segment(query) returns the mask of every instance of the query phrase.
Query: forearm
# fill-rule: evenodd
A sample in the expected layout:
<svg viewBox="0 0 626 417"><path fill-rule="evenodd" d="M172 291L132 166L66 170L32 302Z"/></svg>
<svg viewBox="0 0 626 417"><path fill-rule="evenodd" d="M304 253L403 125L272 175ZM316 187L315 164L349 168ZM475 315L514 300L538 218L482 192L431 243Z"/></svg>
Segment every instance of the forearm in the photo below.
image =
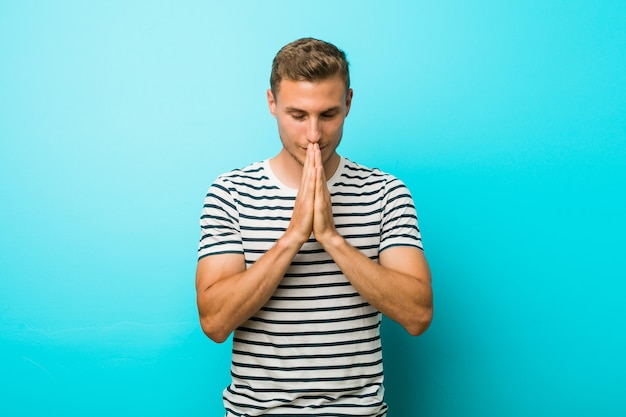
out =
<svg viewBox="0 0 626 417"><path fill-rule="evenodd" d="M429 325L432 318L433 304L430 280L430 272L426 263L417 257L409 256L408 260L403 259L403 264L407 266L404 271L395 269L376 263L352 246L340 235L335 235L322 244L327 253L331 256L347 278L363 298L383 314L402 325L410 334L417 335L422 333ZM407 248L409 251L414 248Z"/></svg>
<svg viewBox="0 0 626 417"><path fill-rule="evenodd" d="M245 270L245 265L237 272L232 275L228 274L203 286L197 288L197 300L201 323L204 331L213 341L223 342L230 334L234 330L256 313L267 301L271 297L298 251L301 244L285 235L249 268ZM199 262L198 273L211 273L205 269L213 267L210 265L203 268ZM220 269L220 265L212 265L216 269Z"/></svg>

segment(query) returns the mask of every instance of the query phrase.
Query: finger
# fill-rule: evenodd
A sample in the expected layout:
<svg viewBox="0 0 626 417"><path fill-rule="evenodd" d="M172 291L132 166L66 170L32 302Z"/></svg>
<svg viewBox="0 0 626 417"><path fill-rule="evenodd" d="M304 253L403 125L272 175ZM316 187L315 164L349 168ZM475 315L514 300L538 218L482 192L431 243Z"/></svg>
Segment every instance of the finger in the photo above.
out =
<svg viewBox="0 0 626 417"><path fill-rule="evenodd" d="M317 199L322 197L323 195L323 187L324 183L323 172L323 167L319 166L316 166L315 171L315 198Z"/></svg>
<svg viewBox="0 0 626 417"><path fill-rule="evenodd" d="M306 190L312 179L312 171L314 168L314 155L312 150L312 146L310 143L306 152L303 166L302 170L301 181L301 190ZM313 180L314 182L314 175Z"/></svg>
<svg viewBox="0 0 626 417"><path fill-rule="evenodd" d="M312 150L313 155L314 159L313 160L313 164L315 171L316 184L315 188L317 192L320 188L320 186L324 179L323 173L324 169L321 157L321 152L318 144L314 144Z"/></svg>
<svg viewBox="0 0 626 417"><path fill-rule="evenodd" d="M322 167L323 165L321 157L321 150L318 143L317 145L317 143L313 145L314 161L314 165L317 167Z"/></svg>
<svg viewBox="0 0 626 417"><path fill-rule="evenodd" d="M307 147L304 160L303 167L303 174L307 172L309 170L313 160L312 159L311 150L312 152L311 145L310 143Z"/></svg>
<svg viewBox="0 0 626 417"><path fill-rule="evenodd" d="M300 238L306 241L309 237L312 231L313 225L314 200L315 184L314 155L310 146L308 146L303 163L300 186L296 196L290 226L291 230L295 230Z"/></svg>
<svg viewBox="0 0 626 417"><path fill-rule="evenodd" d="M330 194L325 177L324 166L317 166L315 174L315 206L317 210L326 211L330 206Z"/></svg>

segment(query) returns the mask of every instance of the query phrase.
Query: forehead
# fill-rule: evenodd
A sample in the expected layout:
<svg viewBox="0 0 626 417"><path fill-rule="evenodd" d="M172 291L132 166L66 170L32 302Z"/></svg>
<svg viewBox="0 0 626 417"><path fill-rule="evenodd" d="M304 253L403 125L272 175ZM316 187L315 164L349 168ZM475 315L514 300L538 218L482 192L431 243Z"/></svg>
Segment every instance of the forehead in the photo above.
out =
<svg viewBox="0 0 626 417"><path fill-rule="evenodd" d="M338 76L332 78L316 81L297 81L286 79L281 80L275 99L278 105L282 107L287 107L311 111L339 106L345 103L346 93L346 89L344 81Z"/></svg>

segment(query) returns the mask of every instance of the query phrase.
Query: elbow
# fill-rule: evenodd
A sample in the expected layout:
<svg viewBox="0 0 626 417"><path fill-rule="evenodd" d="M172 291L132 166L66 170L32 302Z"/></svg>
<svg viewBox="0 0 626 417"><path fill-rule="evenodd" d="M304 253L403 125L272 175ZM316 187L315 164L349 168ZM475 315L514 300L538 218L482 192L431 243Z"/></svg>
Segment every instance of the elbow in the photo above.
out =
<svg viewBox="0 0 626 417"><path fill-rule="evenodd" d="M414 305L414 308L403 326L408 333L413 336L418 336L422 334L430 327L433 317L433 311L434 309L432 288L429 285L428 290L428 294Z"/></svg>
<svg viewBox="0 0 626 417"><path fill-rule="evenodd" d="M433 314L433 310L432 306L428 308L425 308L421 311L413 315L410 321L409 321L403 326L408 333L412 336L418 336L424 333L429 327L432 321Z"/></svg>
<svg viewBox="0 0 626 417"><path fill-rule="evenodd" d="M201 317L200 320L201 327L204 334L215 343L222 343L226 341L230 335L231 332L222 325L206 317Z"/></svg>

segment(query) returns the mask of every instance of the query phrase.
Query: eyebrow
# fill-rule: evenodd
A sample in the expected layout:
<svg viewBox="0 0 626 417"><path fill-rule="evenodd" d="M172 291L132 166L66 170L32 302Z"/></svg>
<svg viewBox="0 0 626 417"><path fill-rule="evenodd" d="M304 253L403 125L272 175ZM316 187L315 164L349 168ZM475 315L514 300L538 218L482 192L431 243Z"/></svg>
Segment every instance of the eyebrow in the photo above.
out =
<svg viewBox="0 0 626 417"><path fill-rule="evenodd" d="M290 113L294 112L303 113L308 113L307 111L294 107L288 106L290 107L286 107L285 111ZM320 113L325 113L334 111L338 111L340 110L340 106L334 106L336 107L331 107L324 110Z"/></svg>

